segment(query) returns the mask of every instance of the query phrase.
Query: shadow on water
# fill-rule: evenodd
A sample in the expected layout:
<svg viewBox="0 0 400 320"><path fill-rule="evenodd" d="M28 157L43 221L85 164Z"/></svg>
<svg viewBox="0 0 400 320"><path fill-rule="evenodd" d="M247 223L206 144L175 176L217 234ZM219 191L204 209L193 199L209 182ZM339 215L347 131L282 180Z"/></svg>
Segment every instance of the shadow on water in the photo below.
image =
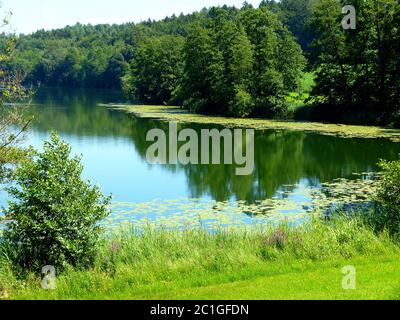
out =
<svg viewBox="0 0 400 320"><path fill-rule="evenodd" d="M255 172L249 176L235 176L235 165L216 165L160 166L161 170L169 172L172 176L184 174L188 196L195 198L210 197L218 202L230 199L245 200L250 203L276 196L278 191L299 186L317 186L322 182L330 181L337 178L352 178L354 173L376 171L379 159L396 159L400 153L400 144L381 139L340 138L293 131L256 131L255 140ZM119 92L49 89L39 91L33 102L32 111L36 116L32 131L46 133L55 128L62 136L89 139L91 144L95 143L97 148L101 151L102 141L93 138L126 138L134 148L140 160L132 164L131 159L115 159L116 164L129 167L135 164L137 171L142 170L150 177L149 181L157 181L158 171L153 171L146 161L146 150L152 144L146 141L146 133L153 128L160 128L168 132L168 124L148 119L139 119L121 112L109 110L97 104L124 101ZM180 124L179 129L191 127L199 132L204 126L189 124ZM129 184L134 185L135 181L121 183L121 188L126 188ZM167 182L160 180L160 185Z"/></svg>

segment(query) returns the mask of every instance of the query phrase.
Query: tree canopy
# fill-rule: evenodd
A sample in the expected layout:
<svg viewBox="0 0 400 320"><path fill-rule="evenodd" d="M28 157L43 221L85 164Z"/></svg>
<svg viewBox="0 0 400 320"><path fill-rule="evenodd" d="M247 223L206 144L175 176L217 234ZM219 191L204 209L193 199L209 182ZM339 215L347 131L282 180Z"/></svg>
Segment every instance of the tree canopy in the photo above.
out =
<svg viewBox="0 0 400 320"><path fill-rule="evenodd" d="M148 104L175 104L200 113L240 116L285 117L290 113L288 103L293 95L302 97L299 102L305 105L304 118L330 121L400 125L399 41L399 2L395 0L263 0L257 8L245 3L240 9L227 6L213 7L189 14L174 15L159 21L149 20L138 24L108 25L76 25L50 31L41 31L18 37L13 55L2 61L2 69L15 74L26 74L24 83L33 85L122 89L133 99ZM356 30L344 30L342 26L343 15L342 8L347 4L356 7ZM303 70L311 71L316 83L307 102L302 94ZM0 48L5 48L11 39L4 34L0 36ZM299 119L303 117L301 108L293 112Z"/></svg>
<svg viewBox="0 0 400 320"><path fill-rule="evenodd" d="M317 31L317 37L313 44L317 49L318 56L314 64L317 76L313 94L318 103L325 107L327 118L334 119L339 115L344 115L348 118L362 113L365 118L364 122L386 124L393 115L400 111L400 61L398 57L400 50L400 3L396 0L351 0L347 1L329 0L319 0L313 7L313 16L311 22ZM342 8L345 4L354 6L357 11L357 25L355 30L345 30L339 26L343 18Z"/></svg>
<svg viewBox="0 0 400 320"><path fill-rule="evenodd" d="M297 90L305 62L301 49L289 31L274 14L264 8L258 9L247 7L239 11L231 11L225 8L212 8L207 16L187 26L185 36L177 35L151 35L137 42L129 74L125 79L125 86L130 93L134 93L139 100L152 103L161 103L176 102L193 111L197 112L245 117L251 115L282 115L285 111L285 97L288 92Z"/></svg>

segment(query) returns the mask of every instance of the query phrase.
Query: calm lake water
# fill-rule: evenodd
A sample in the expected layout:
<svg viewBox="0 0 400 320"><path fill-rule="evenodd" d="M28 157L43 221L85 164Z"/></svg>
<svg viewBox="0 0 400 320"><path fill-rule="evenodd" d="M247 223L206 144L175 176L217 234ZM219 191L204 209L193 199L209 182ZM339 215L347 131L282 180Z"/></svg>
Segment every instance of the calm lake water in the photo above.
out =
<svg viewBox="0 0 400 320"><path fill-rule="evenodd" d="M253 175L241 177L235 175L235 167L220 165L174 166L150 166L146 160L146 150L150 144L146 142L146 133L153 128L167 128L167 124L158 121L139 119L121 112L110 110L98 104L126 101L119 92L79 90L48 89L39 91L32 104L32 110L36 115L27 143L40 150L44 140L49 137L51 130L55 130L70 143L75 154L83 154L84 176L100 186L105 194L114 194L113 214L108 222L156 220L162 222L187 223L191 221L220 221L224 224L253 222L262 216L247 212L242 206L257 204L268 199L275 200L284 199L291 203L286 207L282 206L278 213L282 215L295 216L309 207L310 192L320 187L321 183L333 181L338 178L354 179L354 174L377 171L376 163L381 159L396 159L400 153L400 144L381 139L347 139L290 131L257 131L255 138L255 170ZM180 128L189 127L199 130L199 125L180 125ZM0 203L4 205L5 194L1 193Z"/></svg>

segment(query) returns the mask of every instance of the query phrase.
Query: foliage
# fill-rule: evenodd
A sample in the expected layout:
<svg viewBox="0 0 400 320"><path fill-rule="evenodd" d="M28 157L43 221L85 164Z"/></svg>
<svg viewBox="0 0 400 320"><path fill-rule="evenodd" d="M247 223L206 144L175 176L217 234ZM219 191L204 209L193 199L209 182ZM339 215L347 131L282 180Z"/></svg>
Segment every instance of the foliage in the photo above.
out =
<svg viewBox="0 0 400 320"><path fill-rule="evenodd" d="M317 55L314 67L316 71L316 85L313 91L313 96L322 107L327 119L337 122L338 116L352 120L359 114L364 115L364 122L371 122L377 124L388 124L392 115L400 111L400 78L399 74L400 62L398 58L400 38L398 30L400 26L400 3L395 0L355 0L349 1L327 0L319 0L314 4L311 22L317 33L317 37L314 43ZM341 23L344 16L341 12L343 5L354 5L357 11L357 25L355 30L343 30Z"/></svg>
<svg viewBox="0 0 400 320"><path fill-rule="evenodd" d="M381 161L380 165L382 170L382 175L378 189L377 202L382 206L377 208L377 212L374 216L375 223L379 229L387 228L392 235L400 235L400 161L395 161L391 162L385 161Z"/></svg>
<svg viewBox="0 0 400 320"><path fill-rule="evenodd" d="M279 116L285 113L287 107L285 97L287 93L298 88L302 73L304 62L300 48L291 35L272 13L264 9L245 8L232 18L224 10L214 10L214 17L207 27L196 25L189 31L184 51L185 62L183 84L183 94L184 106L196 112L244 117L255 115Z"/></svg>
<svg viewBox="0 0 400 320"><path fill-rule="evenodd" d="M76 25L50 31L40 30L28 35L20 35L12 59L7 64L7 68L16 71L26 73L25 83L53 87L57 86L114 89L122 89L121 78L125 76L133 59L139 42L145 38L165 35L178 36L185 36L187 27L193 21L203 19L209 15L209 10L205 9L200 12L196 12L192 14L168 17L160 21L149 20L138 24L128 23L120 25L103 24L99 25L84 25L77 23ZM7 40L9 35L4 34L0 36L0 48ZM226 8L231 12L234 8Z"/></svg>
<svg viewBox="0 0 400 320"><path fill-rule="evenodd" d="M25 270L39 270L46 265L53 265L59 270L65 268L69 264L78 267L86 267L91 265L95 256L100 229L98 223L108 215L109 211L107 207L111 198L104 198L97 186L92 187L89 182L82 180L81 176L83 168L78 157L70 158L71 146L60 140L54 132L50 141L44 143L44 151L38 154L30 161L23 164L16 170L15 177L17 186L9 187L8 191L13 200L9 202L9 207L5 210L6 218L11 221L4 232L4 236L11 249L12 261Z"/></svg>
<svg viewBox="0 0 400 320"><path fill-rule="evenodd" d="M0 183L10 180L12 172L12 166L9 164L15 164L24 158L25 154L18 148L24 133L28 127L29 121L23 114L23 107L12 104L27 98L30 92L23 87L21 83L24 75L12 71L7 68L7 65L11 59L15 46L16 40L12 35L5 40L1 42L0 49ZM8 24L7 19L4 19L4 25L0 25L0 28Z"/></svg>
<svg viewBox="0 0 400 320"><path fill-rule="evenodd" d="M13 58L2 65L17 74L23 71L27 73L25 82L50 86L86 87L122 89L132 97L146 104L174 104L201 113L234 116L290 117L295 114L296 119L398 126L400 117L399 42L400 6L398 0L280 0L263 0L257 9L246 3L239 9L227 6L207 8L191 14L168 17L159 21L149 20L138 24L108 25L76 25L50 31L41 30L29 35L20 35ZM301 47L308 58L308 67L316 77L315 86L310 96L303 96L301 81L305 62ZM341 9L345 5L354 5L357 12L357 30L343 30L341 22L344 16ZM0 38L0 49L9 37L3 34ZM300 97L294 103L292 97Z"/></svg>
<svg viewBox="0 0 400 320"><path fill-rule="evenodd" d="M118 25L99 25L95 26L76 24L75 26L49 31L40 30L30 35L19 35L12 60L7 64L8 68L17 72L23 72L27 74L25 82L34 85L40 84L44 86L85 87L97 88L121 89L120 80L127 70L130 57L130 32L133 28L133 24ZM8 38L3 34L3 41Z"/></svg>
<svg viewBox="0 0 400 320"><path fill-rule="evenodd" d="M260 5L260 7L266 7L272 12L276 13L280 20L285 24L295 37L305 52L309 53L311 52L310 43L314 40L315 34L308 24L313 12L311 9L313 1L311 0L263 0Z"/></svg>
<svg viewBox="0 0 400 320"><path fill-rule="evenodd" d="M31 275L31 281L22 280L18 281L8 270L7 261L0 258L0 282L4 279L4 286L10 298L61 299L114 299L183 298L190 292L194 296L206 299L211 296L216 298L229 297L229 292L239 299L255 298L272 298L276 295L283 298L288 296L287 284L299 283L299 279L304 279L295 291L302 299L306 291L320 292L322 298L331 297L331 290L320 290L322 280L328 278L328 288L340 288L333 291L339 297L344 294L338 279L342 279L341 266L352 264L375 272L372 281L376 286L364 285L365 271L360 274L360 284L355 292L361 297L367 292L369 297L382 296L382 290L388 287L387 294L392 293L391 286L398 273L389 272L384 284L376 278L382 279L382 272L376 273L376 262L383 268L388 268L388 263L392 262L390 269L398 270L398 246L384 233L378 235L365 226L358 219L347 219L343 217L329 222L323 222L317 219L296 227L281 226L260 228L255 227L244 230L218 228L211 233L203 229L168 230L152 226L139 230L129 227L116 231L103 240L98 250L95 265L91 270L81 271L72 268L57 277L57 289L49 291L41 290L39 275ZM259 279L272 279L284 287L274 287L267 293L260 293ZM314 289L310 289L310 279L318 276ZM289 282L276 281L277 277L282 278ZM244 283L251 285L242 290Z"/></svg>
<svg viewBox="0 0 400 320"><path fill-rule="evenodd" d="M226 6L214 7L187 15L173 16L157 22L149 21L138 24L85 26L79 24L54 31L39 31L31 35L20 35L15 56L8 66L14 70L25 70L28 74L26 82L51 86L122 88L131 97L148 104L178 104L197 112L220 114L243 117L254 115L283 116L288 108L284 95L299 88L302 71L305 62L300 48L291 34L278 18L265 7L257 9L245 4L241 9Z"/></svg>
<svg viewBox="0 0 400 320"><path fill-rule="evenodd" d="M134 53L134 58L132 61L129 75L124 78L125 91L141 101L152 104L164 104L173 102L174 96L174 91L177 90L182 73L182 58L183 38L179 36L174 36L164 35L157 37L147 37L138 41Z"/></svg>

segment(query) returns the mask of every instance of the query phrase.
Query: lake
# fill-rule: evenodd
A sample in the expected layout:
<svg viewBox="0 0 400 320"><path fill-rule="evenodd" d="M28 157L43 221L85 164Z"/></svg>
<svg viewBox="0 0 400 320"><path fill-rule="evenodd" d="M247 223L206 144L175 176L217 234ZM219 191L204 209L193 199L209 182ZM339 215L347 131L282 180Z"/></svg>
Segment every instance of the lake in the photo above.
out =
<svg viewBox="0 0 400 320"><path fill-rule="evenodd" d="M149 165L146 160L146 150L152 144L145 141L148 130L155 128L167 129L168 124L158 121L138 118L100 105L110 103L122 103L126 100L119 92L91 90L55 89L41 89L32 101L31 110L36 116L26 142L39 150L53 129L63 138L70 143L74 154L82 154L82 160L85 167L84 177L99 185L104 193L113 195L113 214L105 223L115 225L127 221L142 224L151 221L167 225L200 224L238 225L276 221L276 218L301 219L316 208L320 201L331 204L326 184L337 191L332 193L356 201L369 191L369 173L377 171L377 162L381 159L395 160L400 153L400 144L383 139L343 138L291 131L255 131L255 170L252 176L235 176L235 166L223 165ZM199 130L205 126L181 124L180 128L190 127ZM1 193L1 204L5 205L5 194Z"/></svg>

